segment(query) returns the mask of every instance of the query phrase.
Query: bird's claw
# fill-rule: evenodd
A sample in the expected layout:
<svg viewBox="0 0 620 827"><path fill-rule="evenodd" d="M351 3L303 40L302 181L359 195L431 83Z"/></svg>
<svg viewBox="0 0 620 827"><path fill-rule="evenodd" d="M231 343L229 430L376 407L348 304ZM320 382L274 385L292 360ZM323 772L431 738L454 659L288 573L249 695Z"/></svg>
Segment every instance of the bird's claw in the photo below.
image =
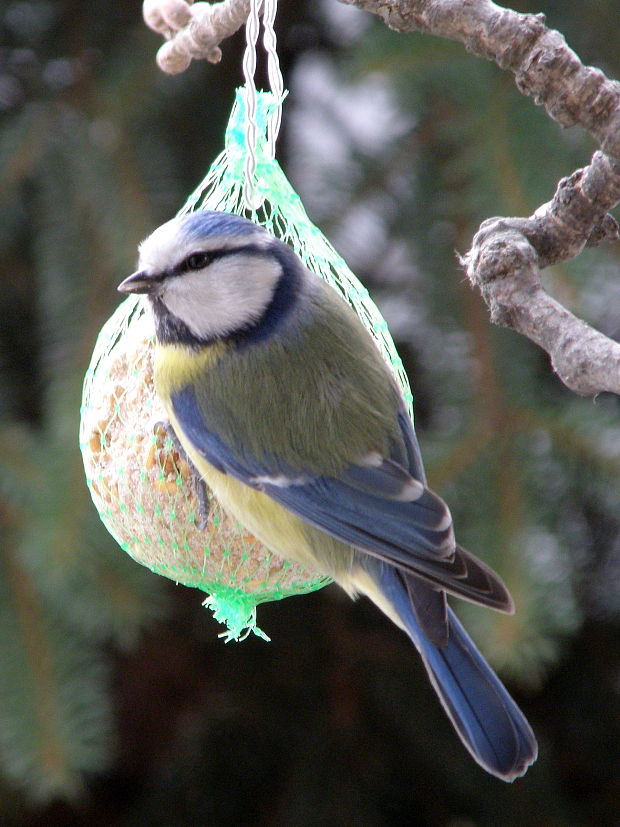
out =
<svg viewBox="0 0 620 827"><path fill-rule="evenodd" d="M158 432L163 431L172 444L173 450L178 453L182 460L187 463L192 475L197 503L197 514L195 520L195 525L199 530L203 530L207 527L209 520L209 497L206 484L196 467L182 446L171 423L166 420L155 422L153 429L154 435L159 435Z"/></svg>

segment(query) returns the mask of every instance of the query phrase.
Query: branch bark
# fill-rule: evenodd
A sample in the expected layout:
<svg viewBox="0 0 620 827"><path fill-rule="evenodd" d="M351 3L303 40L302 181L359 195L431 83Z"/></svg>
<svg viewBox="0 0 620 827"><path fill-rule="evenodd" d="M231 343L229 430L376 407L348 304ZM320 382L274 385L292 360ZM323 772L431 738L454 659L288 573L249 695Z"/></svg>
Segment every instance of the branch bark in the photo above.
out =
<svg viewBox="0 0 620 827"><path fill-rule="evenodd" d="M561 380L574 392L588 396L606 390L620 394L620 345L581 321L546 293L541 282L540 269L576 256L586 247L618 239L618 224L608 212L620 201L620 85L595 68L584 66L559 32L546 28L544 15L521 14L486 0L340 0L378 15L388 26L400 32L424 32L462 42L467 50L513 72L518 89L544 107L549 115L564 127L579 124L598 142L602 150L595 153L589 166L560 181L553 199L528 218L493 218L482 223L470 250L461 260L471 283L479 287L494 323L512 328L546 349Z"/></svg>
<svg viewBox="0 0 620 827"><path fill-rule="evenodd" d="M247 20L250 9L250 0L224 0L218 3L197 2L193 5L193 0L143 0L143 18L149 27L165 37L168 41L158 51L156 60L161 70L169 74L177 74L187 69L193 59L206 59L215 64L221 60L222 54L219 44L225 39L235 33Z"/></svg>

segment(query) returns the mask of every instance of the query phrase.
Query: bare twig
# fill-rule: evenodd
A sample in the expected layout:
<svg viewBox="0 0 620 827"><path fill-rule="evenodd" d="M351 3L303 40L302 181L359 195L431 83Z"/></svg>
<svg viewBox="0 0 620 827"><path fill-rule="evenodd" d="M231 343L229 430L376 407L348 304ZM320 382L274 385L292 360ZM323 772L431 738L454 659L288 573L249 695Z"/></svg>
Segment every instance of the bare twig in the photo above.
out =
<svg viewBox="0 0 620 827"><path fill-rule="evenodd" d="M224 0L218 3L198 2L192 5L193 0L143 0L143 17L148 26L164 36L168 41L158 51L157 62L162 71L171 74L176 74L186 70L192 59L202 58L214 63L218 63L222 55L219 45L222 41L236 32L245 22L249 14L251 0Z"/></svg>
<svg viewBox="0 0 620 827"><path fill-rule="evenodd" d="M552 201L542 206L529 218L494 218L483 223L468 254L462 260L471 282L479 286L495 322L512 328L533 340L549 353L555 370L569 388L586 396L606 389L620 394L620 346L575 317L547 294L540 281L540 268L577 256L583 248L618 238L618 225L607 212L620 201L620 84L593 67L585 67L558 32L546 28L543 15L520 14L487 0L340 0L379 15L388 26L400 32L425 32L462 42L471 53L493 60L501 67L513 71L518 89L545 107L549 115L564 126L579 124L599 142L602 150L594 155L590 165L561 181Z"/></svg>

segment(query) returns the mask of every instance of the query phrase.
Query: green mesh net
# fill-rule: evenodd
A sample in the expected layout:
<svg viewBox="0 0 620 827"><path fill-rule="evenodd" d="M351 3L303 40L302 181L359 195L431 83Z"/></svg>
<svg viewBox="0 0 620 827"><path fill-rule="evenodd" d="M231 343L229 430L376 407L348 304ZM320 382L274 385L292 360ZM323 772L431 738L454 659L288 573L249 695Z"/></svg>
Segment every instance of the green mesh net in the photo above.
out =
<svg viewBox="0 0 620 827"><path fill-rule="evenodd" d="M268 639L256 624L256 605L315 590L331 582L324 574L307 570L270 552L223 510L211 495L207 527L199 528L197 479L161 423L167 418L153 384L154 327L146 301L134 295L124 301L100 331L85 379L81 411L80 444L90 493L104 525L127 553L146 567L177 582L203 590L215 618L226 625L225 639L241 640L251 632ZM258 93L255 196L263 205L257 209L246 210L244 197L245 117L242 90L238 90L226 134L225 148L180 213L203 209L233 212L255 220L293 248L309 268L321 276L344 296L365 324L397 378L411 412L412 397L404 371L385 322L367 292L319 230L309 221L300 199L266 148L267 118L278 104L270 93Z"/></svg>
<svg viewBox="0 0 620 827"><path fill-rule="evenodd" d="M387 324L370 298L367 290L351 271L344 260L316 226L309 219L299 196L294 190L276 160L271 158L266 140L267 122L272 111L281 104L269 92L258 92L256 112L257 131L255 192L262 204L258 210L246 209L243 191L246 152L245 137L245 107L243 89L238 89L226 132L225 149L214 161L206 177L190 196L179 214L201 209L219 210L243 215L268 229L274 235L292 247L309 269L315 272L331 285L349 302L373 337L401 387L410 415L413 416L413 399L404 368L388 330Z"/></svg>

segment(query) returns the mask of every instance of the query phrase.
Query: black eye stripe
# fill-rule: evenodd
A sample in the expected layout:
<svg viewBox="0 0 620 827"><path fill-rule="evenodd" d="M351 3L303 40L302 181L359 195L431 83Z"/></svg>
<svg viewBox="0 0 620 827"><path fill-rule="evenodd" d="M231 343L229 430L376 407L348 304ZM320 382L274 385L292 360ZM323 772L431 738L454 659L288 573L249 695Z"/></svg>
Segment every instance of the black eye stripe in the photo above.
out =
<svg viewBox="0 0 620 827"><path fill-rule="evenodd" d="M168 275L177 276L195 270L200 270L212 263L216 259L223 255L228 251L224 250L203 251L197 250L190 254L170 271Z"/></svg>
<svg viewBox="0 0 620 827"><path fill-rule="evenodd" d="M207 266L217 259L224 257L241 253L250 253L266 255L266 251L257 245L253 244L249 244L241 247L225 248L207 251L197 250L191 253L171 271L169 273L170 276L177 276L195 270L200 270Z"/></svg>

